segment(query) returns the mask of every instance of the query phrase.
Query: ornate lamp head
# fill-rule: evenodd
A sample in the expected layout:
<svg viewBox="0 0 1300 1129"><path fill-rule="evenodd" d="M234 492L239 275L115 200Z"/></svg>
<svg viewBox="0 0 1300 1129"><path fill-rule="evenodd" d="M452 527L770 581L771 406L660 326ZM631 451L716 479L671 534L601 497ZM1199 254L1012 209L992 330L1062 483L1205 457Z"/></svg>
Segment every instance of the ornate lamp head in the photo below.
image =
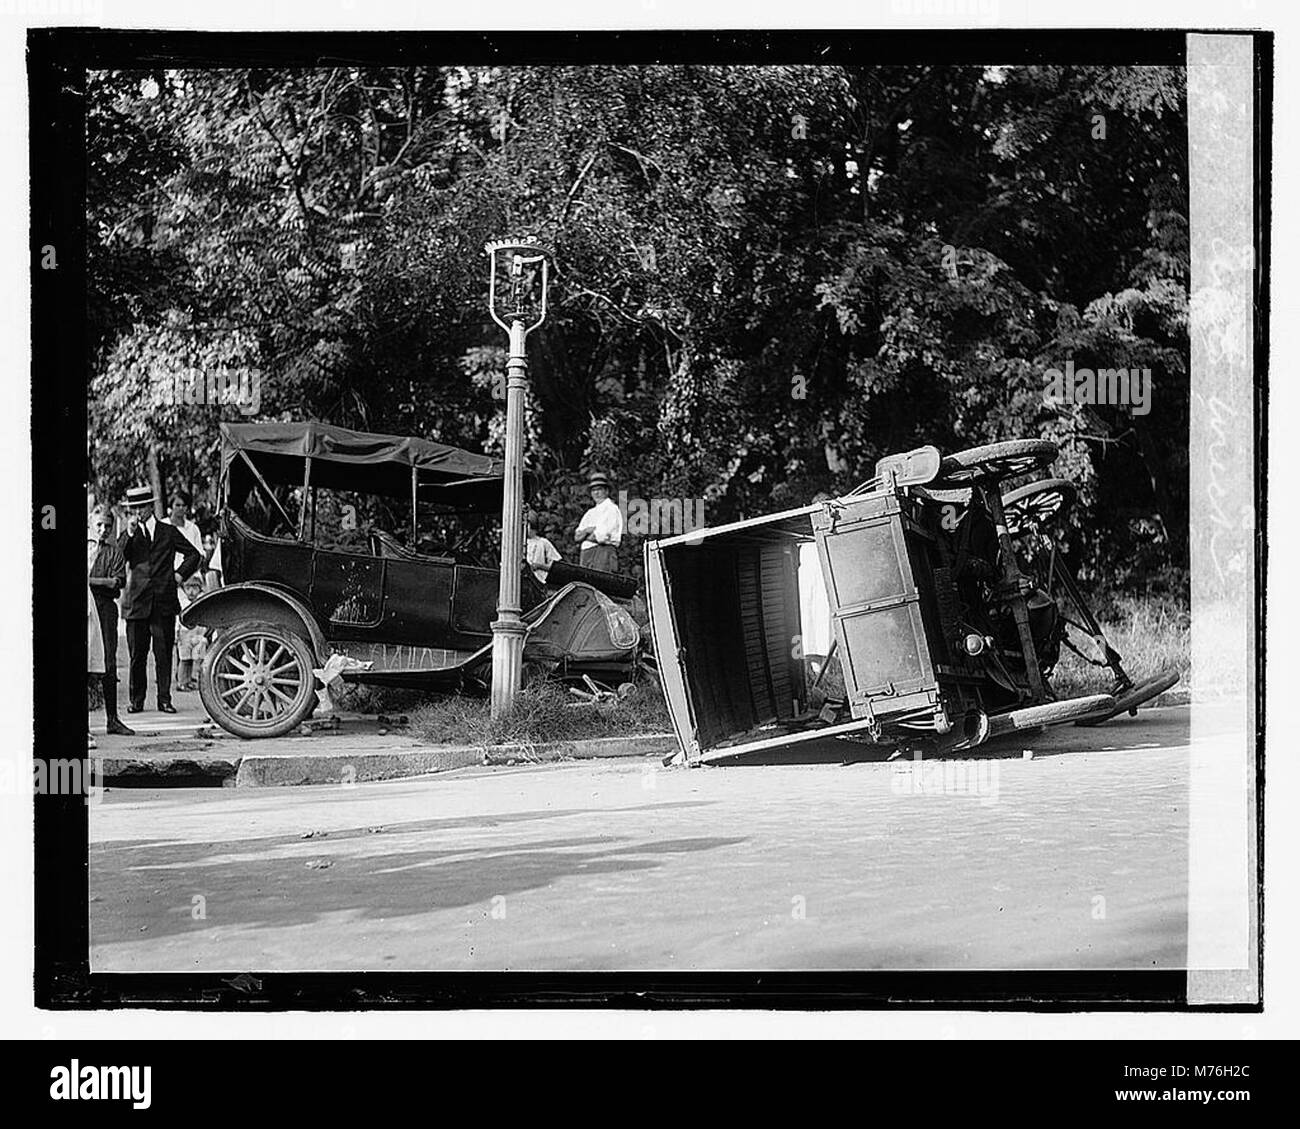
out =
<svg viewBox="0 0 1300 1129"><path fill-rule="evenodd" d="M550 251L534 241L504 239L487 243L484 248L490 262L489 311L495 322L509 333L513 323L524 323L526 333L535 329L545 320L549 282Z"/></svg>

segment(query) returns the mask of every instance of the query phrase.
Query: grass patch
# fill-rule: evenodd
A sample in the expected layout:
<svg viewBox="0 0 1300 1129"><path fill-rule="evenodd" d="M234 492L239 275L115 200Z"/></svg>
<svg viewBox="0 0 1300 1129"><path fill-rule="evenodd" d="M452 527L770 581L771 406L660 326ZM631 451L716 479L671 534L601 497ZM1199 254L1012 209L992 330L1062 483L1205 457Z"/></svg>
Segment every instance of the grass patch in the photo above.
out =
<svg viewBox="0 0 1300 1129"><path fill-rule="evenodd" d="M500 719L492 719L489 701L454 695L424 706L411 715L410 733L424 743L487 746L510 744L540 744L548 742L643 735L670 731L670 723L661 693L654 683L641 683L616 701L591 703L582 701L561 684L546 679L524 688L517 694L513 709Z"/></svg>
<svg viewBox="0 0 1300 1129"><path fill-rule="evenodd" d="M1179 671L1181 687L1188 687L1191 662L1191 623L1189 610L1185 603L1169 597L1140 597L1116 596L1098 611L1098 617L1110 643L1122 657L1125 669L1138 684L1171 669ZM1050 684L1060 697L1107 692L1113 682L1109 669L1093 667L1064 647ZM1090 658L1097 658L1095 646L1087 636L1072 627L1069 632L1070 640Z"/></svg>

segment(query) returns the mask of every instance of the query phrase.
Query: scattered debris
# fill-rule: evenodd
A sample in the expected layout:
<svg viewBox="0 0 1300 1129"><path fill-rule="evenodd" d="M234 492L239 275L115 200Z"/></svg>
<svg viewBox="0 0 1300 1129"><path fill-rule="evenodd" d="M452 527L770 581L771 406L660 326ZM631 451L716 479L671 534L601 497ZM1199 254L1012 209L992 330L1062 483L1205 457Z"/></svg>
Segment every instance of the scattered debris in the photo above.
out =
<svg viewBox="0 0 1300 1129"><path fill-rule="evenodd" d="M321 685L316 691L318 699L318 712L322 715L332 715L335 708L334 697L342 694L347 687L341 675L346 671L368 671L372 666L372 662L364 662L340 653L336 652L331 654L322 668L313 669L313 673Z"/></svg>
<svg viewBox="0 0 1300 1129"><path fill-rule="evenodd" d="M322 838L328 836L329 832L320 830L310 830L299 837L305 839Z"/></svg>
<svg viewBox="0 0 1300 1129"><path fill-rule="evenodd" d="M320 869L326 869L332 867L334 864L332 860L315 859L310 861L305 864L306 868L315 870Z"/></svg>
<svg viewBox="0 0 1300 1129"><path fill-rule="evenodd" d="M238 992L260 991L262 987L262 980L248 973L242 973L234 977L225 979L222 981Z"/></svg>
<svg viewBox="0 0 1300 1129"><path fill-rule="evenodd" d="M583 682L586 687L585 691L576 687L569 688L571 694L578 698L581 704L610 703L618 701L621 696L618 692L594 681L590 676L584 674L582 678Z"/></svg>

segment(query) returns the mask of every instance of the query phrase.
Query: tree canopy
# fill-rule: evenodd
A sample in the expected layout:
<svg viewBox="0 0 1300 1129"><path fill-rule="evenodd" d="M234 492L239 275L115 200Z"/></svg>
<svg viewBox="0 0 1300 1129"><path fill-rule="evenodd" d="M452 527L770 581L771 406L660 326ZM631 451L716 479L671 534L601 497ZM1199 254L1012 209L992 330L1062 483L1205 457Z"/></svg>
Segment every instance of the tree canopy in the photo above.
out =
<svg viewBox="0 0 1300 1129"><path fill-rule="evenodd" d="M1177 575L1186 564L1188 215L1184 74L1175 68L874 66L632 66L202 70L94 73L88 87L91 460L97 486L118 491L154 456L165 486L207 487L216 470L217 423L242 408L165 401L157 392L183 372L257 371L261 384L255 419L308 419L424 437L495 454L503 437L504 336L486 315L486 240L528 233L553 246L556 266L549 319L529 341L531 389L527 445L543 514L570 529L585 501L577 487L587 469L606 470L631 497L704 498L709 523L771 511L862 482L881 454L930 442L946 451L1003 438L1044 435L1063 443L1061 467L1085 487L1071 538L1081 565L1136 584ZM1044 402L1044 371L1070 360L1078 367L1150 367L1152 411Z"/></svg>

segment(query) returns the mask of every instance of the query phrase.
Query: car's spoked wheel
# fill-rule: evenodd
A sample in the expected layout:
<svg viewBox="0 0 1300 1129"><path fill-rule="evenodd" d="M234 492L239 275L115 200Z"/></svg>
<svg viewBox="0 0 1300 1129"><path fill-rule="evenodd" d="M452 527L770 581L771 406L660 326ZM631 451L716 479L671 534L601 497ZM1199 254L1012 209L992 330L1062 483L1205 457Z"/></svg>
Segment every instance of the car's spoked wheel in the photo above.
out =
<svg viewBox="0 0 1300 1129"><path fill-rule="evenodd" d="M1028 525L1041 529L1064 518L1069 512L1077 497L1077 490L1073 483L1063 479L1046 479L1013 490L1003 497L1003 508L1010 536L1017 536Z"/></svg>
<svg viewBox="0 0 1300 1129"><path fill-rule="evenodd" d="M1052 440L1016 440L990 444L958 452L943 458L938 474L931 485L937 489L960 487L979 482L986 483L1019 476L1043 469L1052 463L1058 454L1058 447Z"/></svg>
<svg viewBox="0 0 1300 1129"><path fill-rule="evenodd" d="M277 737L291 731L310 714L316 700L312 653L303 638L276 624L259 623L233 627L218 637L207 656L200 678L200 693L206 710L222 727L242 738Z"/></svg>

